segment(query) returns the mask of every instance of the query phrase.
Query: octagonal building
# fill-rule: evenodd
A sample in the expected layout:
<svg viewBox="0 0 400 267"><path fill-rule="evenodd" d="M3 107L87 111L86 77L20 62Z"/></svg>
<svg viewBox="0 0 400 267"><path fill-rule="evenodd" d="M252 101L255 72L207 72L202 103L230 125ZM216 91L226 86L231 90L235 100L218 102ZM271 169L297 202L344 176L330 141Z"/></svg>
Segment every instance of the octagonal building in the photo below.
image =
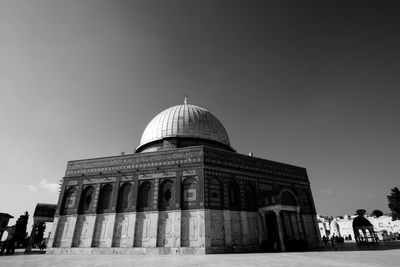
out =
<svg viewBox="0 0 400 267"><path fill-rule="evenodd" d="M185 102L181 105L177 105L164 110L152 119L144 130L140 143L133 154L69 161L63 179L47 253L115 253L138 254L195 254L237 252L287 251L317 248L320 242L315 209L306 169L237 153L231 146L227 132L221 122L206 109Z"/></svg>

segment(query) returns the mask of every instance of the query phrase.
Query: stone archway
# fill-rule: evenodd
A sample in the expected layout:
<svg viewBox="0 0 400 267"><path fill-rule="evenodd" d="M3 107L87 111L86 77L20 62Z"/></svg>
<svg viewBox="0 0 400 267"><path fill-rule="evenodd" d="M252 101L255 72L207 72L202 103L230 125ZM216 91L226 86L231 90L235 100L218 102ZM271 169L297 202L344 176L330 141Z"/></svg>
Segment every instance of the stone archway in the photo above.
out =
<svg viewBox="0 0 400 267"><path fill-rule="evenodd" d="M297 199L294 193L289 190L285 189L279 194L279 204L265 206L259 209L260 214L263 222L264 230L264 236L263 240L266 245L266 249L283 251L290 250L302 250L306 244L303 229L303 225L300 213L300 207Z"/></svg>
<svg viewBox="0 0 400 267"><path fill-rule="evenodd" d="M50 204L38 203L36 206L33 217L33 223L32 230L30 235L28 244L25 250L25 253L31 253L36 234L36 230L35 230L38 224L43 222L45 223L54 221L54 216L56 209L57 205L55 204Z"/></svg>

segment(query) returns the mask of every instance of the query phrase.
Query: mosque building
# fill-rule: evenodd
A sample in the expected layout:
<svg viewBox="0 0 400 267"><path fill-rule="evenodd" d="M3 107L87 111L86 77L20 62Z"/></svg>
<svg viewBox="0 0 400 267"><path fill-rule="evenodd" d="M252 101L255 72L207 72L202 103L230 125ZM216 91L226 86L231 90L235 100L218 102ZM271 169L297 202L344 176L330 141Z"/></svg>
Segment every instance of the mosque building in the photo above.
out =
<svg viewBox="0 0 400 267"><path fill-rule="evenodd" d="M144 131L139 145L132 154L69 161L62 183L47 252L51 254L70 253L178 254L191 254L269 251L285 251L311 249L319 246L320 238L315 208L306 169L238 153L231 146L227 132L219 120L206 109L190 104L184 104L171 107L161 112L150 121Z"/></svg>

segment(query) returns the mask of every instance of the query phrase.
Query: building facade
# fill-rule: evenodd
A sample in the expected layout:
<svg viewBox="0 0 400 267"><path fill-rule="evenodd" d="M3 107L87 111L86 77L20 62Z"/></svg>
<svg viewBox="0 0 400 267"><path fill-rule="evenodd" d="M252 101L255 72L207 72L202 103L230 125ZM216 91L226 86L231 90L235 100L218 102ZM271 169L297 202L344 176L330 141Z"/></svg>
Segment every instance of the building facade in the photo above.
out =
<svg viewBox="0 0 400 267"><path fill-rule="evenodd" d="M356 215L347 215L334 217L328 216L323 216L317 215L317 219L321 237L325 236L329 238L333 235L337 236L341 236L345 238L349 241L355 241L353 226L353 221ZM379 217L369 216L365 217L372 225L376 234L378 239L381 241L400 239L400 220L392 220L392 216L384 215Z"/></svg>
<svg viewBox="0 0 400 267"><path fill-rule="evenodd" d="M315 209L307 173L303 168L236 153L230 144L226 130L216 118L205 109L185 103L165 110L156 116L144 130L140 144L133 154L73 161L69 161L61 189L49 243L48 253L98 253L181 254L192 254L264 251L283 251L317 247L320 240Z"/></svg>
<svg viewBox="0 0 400 267"><path fill-rule="evenodd" d="M0 241L3 241L2 236L3 238L3 234L7 229L8 224L10 219L15 217L7 213L4 213L0 212Z"/></svg>

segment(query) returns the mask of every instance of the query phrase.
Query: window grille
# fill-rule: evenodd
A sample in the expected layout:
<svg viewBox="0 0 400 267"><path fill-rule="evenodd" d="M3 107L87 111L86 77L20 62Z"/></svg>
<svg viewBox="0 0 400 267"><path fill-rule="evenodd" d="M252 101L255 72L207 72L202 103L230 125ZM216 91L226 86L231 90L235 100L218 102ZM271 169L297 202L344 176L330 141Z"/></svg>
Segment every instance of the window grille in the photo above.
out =
<svg viewBox="0 0 400 267"><path fill-rule="evenodd" d="M174 192L173 186L173 182L169 180L163 182L161 188L160 187L159 202L159 210L165 210L169 207L173 206L174 204L174 196L173 192Z"/></svg>
<svg viewBox="0 0 400 267"><path fill-rule="evenodd" d="M141 210L152 207L153 202L152 187L151 183L149 182L145 182L140 185L139 196L139 205L138 209Z"/></svg>
<svg viewBox="0 0 400 267"><path fill-rule="evenodd" d="M123 184L121 188L120 187L118 206L118 212L123 212L127 210L132 204L132 199L133 193L132 188L133 188L131 184L130 183L126 183L124 184Z"/></svg>
<svg viewBox="0 0 400 267"><path fill-rule="evenodd" d="M229 203L231 208L240 208L240 190L239 186L235 181L231 181L229 184Z"/></svg>
<svg viewBox="0 0 400 267"><path fill-rule="evenodd" d="M221 207L222 205L223 200L222 195L222 187L221 183L218 179L214 178L213 178L209 181L208 185L209 189L209 202L211 206L216 207Z"/></svg>
<svg viewBox="0 0 400 267"><path fill-rule="evenodd" d="M257 207L256 198L256 193L253 186L249 184L248 183L245 187L245 200L246 208L249 209L254 209Z"/></svg>
<svg viewBox="0 0 400 267"><path fill-rule="evenodd" d="M197 182L195 179L191 178L187 178L183 183L183 189L182 194L183 192L182 203L182 207L184 208L188 208L195 205L195 203L197 199Z"/></svg>
<svg viewBox="0 0 400 267"><path fill-rule="evenodd" d="M105 184L101 189L99 197L98 212L101 213L107 210L111 207L112 189L112 185L108 184Z"/></svg>
<svg viewBox="0 0 400 267"><path fill-rule="evenodd" d="M68 189L67 189L64 200L64 204L62 209L61 214L66 215L64 214L70 213L73 209L74 208L76 199L77 191L76 187L72 187Z"/></svg>
<svg viewBox="0 0 400 267"><path fill-rule="evenodd" d="M80 213L84 213L89 212L92 206L93 196L94 190L92 186L89 186L84 189L84 190L81 197L80 209Z"/></svg>
<svg viewBox="0 0 400 267"><path fill-rule="evenodd" d="M281 203L282 205L291 206L297 206L297 203L295 198L292 193L286 191L282 193L281 198Z"/></svg>

